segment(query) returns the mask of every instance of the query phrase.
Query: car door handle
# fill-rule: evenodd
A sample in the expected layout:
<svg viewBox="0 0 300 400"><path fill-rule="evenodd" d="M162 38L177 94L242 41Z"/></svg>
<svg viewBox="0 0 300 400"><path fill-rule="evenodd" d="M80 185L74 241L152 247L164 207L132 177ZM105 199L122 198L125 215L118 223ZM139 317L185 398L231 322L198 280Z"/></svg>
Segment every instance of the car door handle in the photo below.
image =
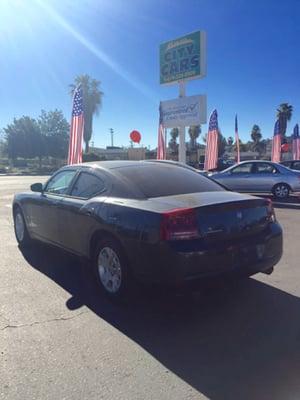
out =
<svg viewBox="0 0 300 400"><path fill-rule="evenodd" d="M81 208L81 213L86 216L92 216L94 213L94 208L83 208L82 210Z"/></svg>
<svg viewBox="0 0 300 400"><path fill-rule="evenodd" d="M91 216L92 215L92 211L90 210L81 210L81 213L86 216Z"/></svg>

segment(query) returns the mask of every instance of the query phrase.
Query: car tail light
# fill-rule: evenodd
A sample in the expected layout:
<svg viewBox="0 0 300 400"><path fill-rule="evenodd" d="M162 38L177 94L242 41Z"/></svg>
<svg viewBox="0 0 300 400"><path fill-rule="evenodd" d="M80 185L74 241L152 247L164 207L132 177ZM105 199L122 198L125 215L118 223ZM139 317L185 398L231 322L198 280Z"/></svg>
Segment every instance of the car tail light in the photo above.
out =
<svg viewBox="0 0 300 400"><path fill-rule="evenodd" d="M183 240L194 239L199 237L199 233L197 225L197 215L196 210L192 209L185 209L178 209L172 210L162 214L161 226L160 231L160 236L162 240Z"/></svg>
<svg viewBox="0 0 300 400"><path fill-rule="evenodd" d="M271 199L267 199L267 213L269 221L274 222L276 221L276 218L274 209L273 204Z"/></svg>

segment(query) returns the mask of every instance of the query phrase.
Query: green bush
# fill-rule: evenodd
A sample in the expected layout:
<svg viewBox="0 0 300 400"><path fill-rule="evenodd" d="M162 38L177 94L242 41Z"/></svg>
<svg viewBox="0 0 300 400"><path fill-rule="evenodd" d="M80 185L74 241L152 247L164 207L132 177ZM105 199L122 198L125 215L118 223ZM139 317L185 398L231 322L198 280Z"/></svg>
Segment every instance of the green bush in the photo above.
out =
<svg viewBox="0 0 300 400"><path fill-rule="evenodd" d="M84 153L83 156L83 162L86 162L99 161L103 160L103 157L101 157L94 153ZM104 159L105 161L105 158Z"/></svg>

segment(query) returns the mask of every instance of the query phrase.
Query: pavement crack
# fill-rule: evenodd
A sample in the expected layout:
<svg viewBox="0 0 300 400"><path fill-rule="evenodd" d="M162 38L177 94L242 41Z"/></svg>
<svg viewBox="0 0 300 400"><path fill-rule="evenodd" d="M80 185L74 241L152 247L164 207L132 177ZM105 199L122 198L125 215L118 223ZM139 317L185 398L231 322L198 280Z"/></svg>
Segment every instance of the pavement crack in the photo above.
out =
<svg viewBox="0 0 300 400"><path fill-rule="evenodd" d="M64 316L47 320L41 321L36 321L26 324L12 325L14 324L8 324L2 328L1 327L0 331L7 329L13 329L27 327L49 323L61 321L66 321L74 319L88 312L88 310L86 310L69 317L64 317Z"/></svg>

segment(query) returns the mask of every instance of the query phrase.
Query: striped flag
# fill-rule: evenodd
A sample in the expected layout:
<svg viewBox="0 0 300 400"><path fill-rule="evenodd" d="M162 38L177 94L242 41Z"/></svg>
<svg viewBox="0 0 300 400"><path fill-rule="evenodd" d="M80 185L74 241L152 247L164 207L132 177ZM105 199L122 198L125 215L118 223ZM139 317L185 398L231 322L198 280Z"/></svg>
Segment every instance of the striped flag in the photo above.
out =
<svg viewBox="0 0 300 400"><path fill-rule="evenodd" d="M292 139L292 146L293 160L300 160L300 141L299 128L298 124L296 124L293 131Z"/></svg>
<svg viewBox="0 0 300 400"><path fill-rule="evenodd" d="M158 160L162 160L166 159L166 152L165 137L163 124L162 115L162 109L161 104L160 102L159 111L159 121L158 138L157 157Z"/></svg>
<svg viewBox="0 0 300 400"><path fill-rule="evenodd" d="M240 145L239 140L238 127L237 114L235 117L235 138L237 153L237 163L240 163Z"/></svg>
<svg viewBox="0 0 300 400"><path fill-rule="evenodd" d="M272 162L280 162L281 160L281 132L279 119L277 119L274 128L274 134L272 144L272 159L271 157Z"/></svg>
<svg viewBox="0 0 300 400"><path fill-rule="evenodd" d="M214 110L210 116L208 133L207 136L205 156L204 169L207 171L212 170L217 168L218 154L218 125L217 110Z"/></svg>
<svg viewBox="0 0 300 400"><path fill-rule="evenodd" d="M70 136L68 158L68 164L74 164L82 162L82 146L84 126L83 100L83 94L81 84L74 91L73 99L72 116L71 121Z"/></svg>

